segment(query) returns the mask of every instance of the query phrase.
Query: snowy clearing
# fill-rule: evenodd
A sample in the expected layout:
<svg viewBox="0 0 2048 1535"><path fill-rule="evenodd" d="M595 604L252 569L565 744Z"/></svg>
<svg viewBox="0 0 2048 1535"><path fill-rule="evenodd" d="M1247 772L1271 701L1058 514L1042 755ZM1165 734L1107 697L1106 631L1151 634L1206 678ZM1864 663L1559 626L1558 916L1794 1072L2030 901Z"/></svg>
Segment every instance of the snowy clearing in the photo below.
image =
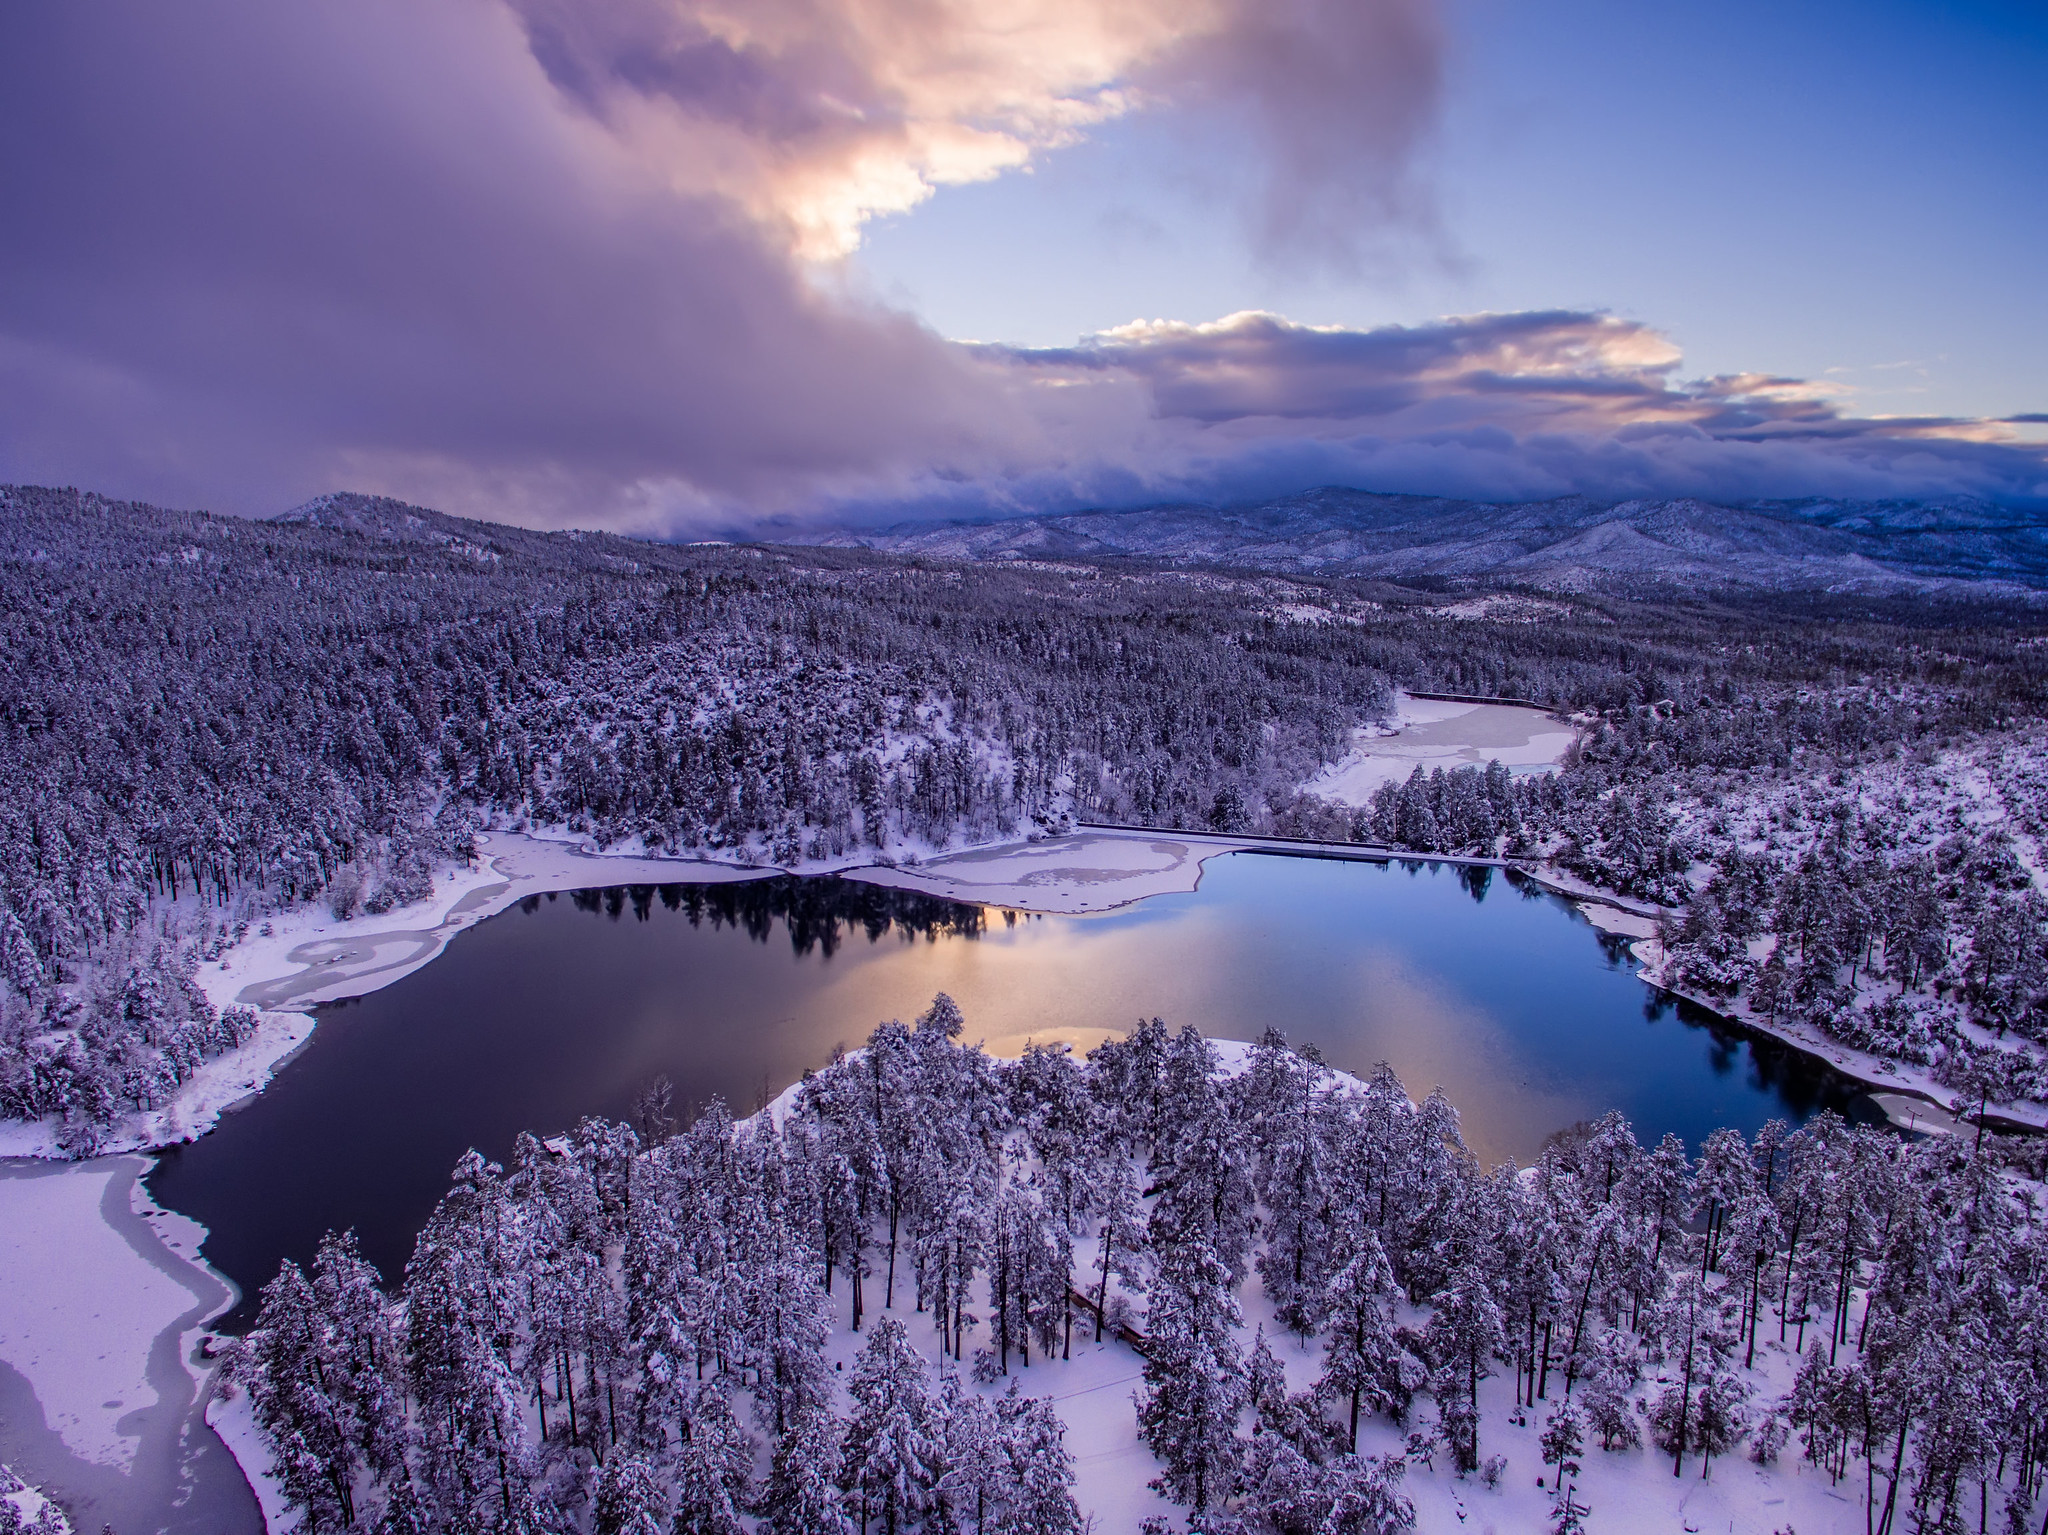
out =
<svg viewBox="0 0 2048 1535"><path fill-rule="evenodd" d="M1538 709L1513 705L1429 699L1397 694L1398 714L1384 729L1362 729L1354 733L1352 751L1303 785L1306 792L1340 804L1364 807L1383 784L1404 781L1418 766L1426 772L1437 768L1482 767L1495 758L1514 771L1543 771L1560 765L1576 736L1573 727Z"/></svg>

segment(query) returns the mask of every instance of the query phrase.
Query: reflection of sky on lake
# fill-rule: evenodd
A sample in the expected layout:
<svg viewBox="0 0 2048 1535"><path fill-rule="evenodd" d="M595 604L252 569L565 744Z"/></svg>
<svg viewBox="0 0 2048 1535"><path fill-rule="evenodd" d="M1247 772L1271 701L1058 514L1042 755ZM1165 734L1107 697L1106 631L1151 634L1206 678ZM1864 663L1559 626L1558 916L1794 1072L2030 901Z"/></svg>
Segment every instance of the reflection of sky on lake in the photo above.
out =
<svg viewBox="0 0 2048 1535"><path fill-rule="evenodd" d="M1604 957L1596 937L1566 903L1541 895L1531 900L1497 877L1478 903L1454 869L1439 865L1375 865L1241 855L1209 863L1199 892L1155 898L1123 911L1090 917L998 919L979 940L855 942L840 950L812 1001L819 1011L848 1021L912 1016L935 989L950 992L967 1012L970 1034L1001 1054L1016 1054L1028 1039L1067 1039L1085 1047L1152 1014L1224 1037L1253 1038L1270 1023L1298 1042L1315 1041L1333 1063L1361 1073L1386 1059L1417 1096L1440 1084L1460 1110L1473 1147L1485 1158L1527 1157L1558 1126L1620 1106L1656 1134L1669 1127L1695 1140L1719 1122L1758 1123L1772 1111L1797 1113L1735 1067L1749 1052L1738 1039L1719 1046L1707 1031L1644 1017L1653 992Z"/></svg>
<svg viewBox="0 0 2048 1535"><path fill-rule="evenodd" d="M912 1019L942 990L964 1008L969 1038L1009 1056L1034 1039L1092 1044L1153 1015L1221 1037L1255 1039L1268 1024L1361 1075L1385 1059L1418 1098L1440 1084L1460 1111L1467 1139L1483 1160L1529 1159L1557 1127L1620 1107L1648 1141L1671 1129L1695 1144L1720 1123L1752 1130L1775 1113L1796 1119L1844 1096L1838 1084L1789 1052L1680 1019L1564 901L1442 865L1380 865L1240 854L1210 860L1197 890L1094 916L1030 918L836 881L790 881L535 899L457 936L437 961L363 1000L324 1009L311 1043L271 1088L200 1141L169 1153L151 1183L157 1198L209 1225L208 1256L245 1287L268 1280L281 1256L308 1258L322 1231L356 1226L372 1259L395 1274L456 1159L471 1145L504 1159L521 1129L557 1134L588 1113L624 1117L657 1074L672 1078L679 1105L721 1096L743 1113L888 1018ZM794 939L836 932L836 944Z"/></svg>

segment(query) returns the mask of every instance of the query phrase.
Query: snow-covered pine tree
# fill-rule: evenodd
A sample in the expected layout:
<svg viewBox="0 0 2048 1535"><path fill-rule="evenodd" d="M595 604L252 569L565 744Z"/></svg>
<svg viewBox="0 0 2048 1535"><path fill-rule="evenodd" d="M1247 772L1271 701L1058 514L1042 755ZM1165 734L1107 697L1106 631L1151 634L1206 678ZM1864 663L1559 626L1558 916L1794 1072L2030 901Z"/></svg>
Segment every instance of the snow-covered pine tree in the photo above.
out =
<svg viewBox="0 0 2048 1535"><path fill-rule="evenodd" d="M1347 1212L1338 1225L1337 1260L1342 1264L1329 1278L1317 1308L1326 1321L1323 1366L1316 1390L1325 1400L1343 1406L1349 1447L1356 1451L1360 1416L1403 1404L1419 1383L1419 1365L1395 1339L1392 1318L1401 1294L1376 1233L1354 1212Z"/></svg>
<svg viewBox="0 0 2048 1535"><path fill-rule="evenodd" d="M841 1479L864 1530L870 1519L880 1519L887 1535L922 1528L944 1469L944 1441L928 1385L926 1365L910 1345L902 1322L886 1314L879 1320L857 1360L848 1387L853 1406L843 1439Z"/></svg>
<svg viewBox="0 0 2048 1535"><path fill-rule="evenodd" d="M1007 1465L1007 1487L1001 1519L994 1527L1005 1535L1081 1535L1086 1526L1073 1495L1073 1458L1065 1443L1065 1428L1050 1398L1024 1398L1003 1415L1002 1446Z"/></svg>
<svg viewBox="0 0 2048 1535"><path fill-rule="evenodd" d="M1453 1269L1447 1286L1431 1298L1431 1313L1424 1338L1436 1367L1432 1383L1445 1436L1459 1470L1467 1472L1478 1469L1480 1422L1479 1382L1491 1373L1490 1362L1505 1344L1505 1318L1494 1295L1490 1276L1477 1261L1466 1260Z"/></svg>
<svg viewBox="0 0 2048 1535"><path fill-rule="evenodd" d="M631 1454L615 1454L605 1464L598 1481L591 1517L592 1535L669 1535L671 1508L661 1480L647 1460Z"/></svg>
<svg viewBox="0 0 2048 1535"><path fill-rule="evenodd" d="M1579 1471L1578 1458L1583 1449L1583 1424L1578 1410L1567 1399L1553 1409L1547 1419L1539 1441L1543 1464L1559 1468L1556 1487L1562 1488L1568 1478L1576 1477Z"/></svg>
<svg viewBox="0 0 2048 1535"><path fill-rule="evenodd" d="M1127 1293L1142 1293L1145 1287L1145 1259L1148 1228L1137 1173L1126 1147L1118 1141L1106 1141L1101 1150L1102 1161L1097 1189L1098 1211L1097 1227L1098 1249L1095 1279L1095 1338L1099 1343L1110 1311L1110 1284L1114 1278Z"/></svg>
<svg viewBox="0 0 2048 1535"><path fill-rule="evenodd" d="M1690 1268L1676 1279L1669 1294L1661 1301L1650 1321L1668 1367L1676 1377L1651 1406L1651 1423L1658 1445L1674 1455L1674 1477L1682 1474L1686 1453L1704 1449L1701 1396L1709 1385L1723 1380L1725 1361L1738 1339L1732 1302L1723 1294L1710 1288ZM1725 1427L1726 1415L1717 1408L1717 1430Z"/></svg>
<svg viewBox="0 0 2048 1535"><path fill-rule="evenodd" d="M1271 1223L1256 1265L1281 1323L1305 1338L1319 1329L1320 1303L1336 1205L1334 1156L1325 1101L1333 1076L1312 1046L1300 1052L1290 1050L1279 1031L1269 1028L1253 1051L1247 1069L1237 1084L1240 1115L1256 1151L1253 1161L1254 1185Z"/></svg>
<svg viewBox="0 0 2048 1535"><path fill-rule="evenodd" d="M1193 1027L1184 1027L1166 1049L1157 1134L1151 1161L1151 1183L1158 1190L1151 1224L1176 1233L1201 1233L1206 1246L1226 1267L1233 1287L1243 1279L1256 1228L1257 1193L1253 1188L1245 1138L1223 1086L1213 1047Z"/></svg>
<svg viewBox="0 0 2048 1535"><path fill-rule="evenodd" d="M769 1477L756 1510L761 1517L761 1535L852 1535L854 1525L845 1512L844 1497L838 1484L840 1460L834 1422L828 1413L814 1408L792 1416L776 1442Z"/></svg>
<svg viewBox="0 0 2048 1535"><path fill-rule="evenodd" d="M1182 1234L1162 1227L1155 1208L1152 1239L1157 1265L1145 1322L1147 1349L1138 1417L1140 1432L1164 1470L1152 1485L1200 1513L1228 1497L1238 1450L1235 1427L1246 1393L1243 1359L1233 1334L1242 1321L1228 1270L1200 1227Z"/></svg>

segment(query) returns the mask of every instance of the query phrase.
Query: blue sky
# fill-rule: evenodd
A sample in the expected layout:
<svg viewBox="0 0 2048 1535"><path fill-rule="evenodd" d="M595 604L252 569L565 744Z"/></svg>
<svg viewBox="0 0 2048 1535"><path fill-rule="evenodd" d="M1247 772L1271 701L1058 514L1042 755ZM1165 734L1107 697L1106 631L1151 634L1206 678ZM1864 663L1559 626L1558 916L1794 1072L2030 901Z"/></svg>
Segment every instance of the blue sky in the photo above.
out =
<svg viewBox="0 0 2048 1535"><path fill-rule="evenodd" d="M1046 347L1137 318L1212 319L1242 308L1272 309L1304 323L1367 326L1478 311L1598 308L1660 328L1683 349L1687 375L1766 371L1854 386L1859 412L1991 415L2048 410L2048 5L1826 4L1622 4L1607 0L1460 0L1452 9L1444 117L1421 169L1437 205L1440 233L1387 229L1379 256L1351 274L1270 259L1231 214L1249 168L1198 121L1127 117L1080 146L1047 154L1031 173L942 191L927 205L872 226L857 261L866 282L950 336Z"/></svg>

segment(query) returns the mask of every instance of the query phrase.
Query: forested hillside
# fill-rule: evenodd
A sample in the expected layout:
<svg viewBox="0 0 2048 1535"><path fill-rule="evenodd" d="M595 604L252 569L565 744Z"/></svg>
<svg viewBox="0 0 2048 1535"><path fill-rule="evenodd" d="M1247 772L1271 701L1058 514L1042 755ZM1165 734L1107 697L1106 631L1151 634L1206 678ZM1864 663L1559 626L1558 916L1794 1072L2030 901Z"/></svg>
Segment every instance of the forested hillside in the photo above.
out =
<svg viewBox="0 0 2048 1535"><path fill-rule="evenodd" d="M1996 609L1812 599L1673 605L1586 599L1494 608L1380 583L1305 581L1117 565L929 562L856 550L669 545L501 528L362 497L329 497L277 522L251 522L19 487L0 495L0 1114L64 1117L81 1149L112 1114L158 1101L248 1023L214 1014L189 977L269 913L307 899L376 914L413 901L483 824L560 826L597 843L795 865L913 857L1072 816L1386 841L1423 850L1549 857L1606 887L1693 907L1686 962L1704 987L1747 985L1769 967L1743 945L1766 929L1796 936L1772 983L1797 1006L1841 1012L1842 1028L1961 1058L1968 1028L2041 1034L2041 919L2032 838L2048 821L2038 730L2048 650ZM1299 788L1391 705L1394 686L1533 699L1582 720L1586 743L1558 776L1466 773L1409 783L1361 812L1323 804ZM1917 1024L1834 1006L1873 976L1902 977ZM1777 899L1794 867L1811 899L1796 914ZM1996 910L1997 944L1970 941L1979 912Z"/></svg>

